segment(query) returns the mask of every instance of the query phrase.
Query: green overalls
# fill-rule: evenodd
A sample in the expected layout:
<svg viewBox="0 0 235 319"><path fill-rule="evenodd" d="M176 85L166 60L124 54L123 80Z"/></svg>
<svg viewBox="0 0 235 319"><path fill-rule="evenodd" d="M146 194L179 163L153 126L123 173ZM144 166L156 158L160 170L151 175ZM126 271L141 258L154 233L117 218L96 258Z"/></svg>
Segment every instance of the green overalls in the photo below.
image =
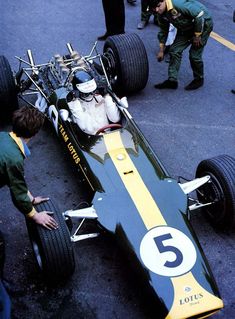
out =
<svg viewBox="0 0 235 319"><path fill-rule="evenodd" d="M213 23L211 15L205 6L199 2L194 0L166 0L167 10L161 15L159 15L159 22L160 30L158 34L158 38L161 46L165 44L167 37L170 23L174 25L177 29L177 34L173 44L171 45L169 53L170 57L168 72L168 79L172 81L177 81L179 68L181 63L182 53L187 47L191 45L189 52L190 63L193 71L194 79L202 79L204 75L203 68L202 54L210 34L213 28ZM194 36L201 36L202 46L198 47L194 47L192 44L192 40Z"/></svg>
<svg viewBox="0 0 235 319"><path fill-rule="evenodd" d="M25 216L30 217L34 215L35 211L28 195L28 190L26 182L24 176L24 159L26 156L26 147L23 141L12 132L10 133L4 132L0 132L0 188L6 185L9 187L14 205L22 212Z"/></svg>

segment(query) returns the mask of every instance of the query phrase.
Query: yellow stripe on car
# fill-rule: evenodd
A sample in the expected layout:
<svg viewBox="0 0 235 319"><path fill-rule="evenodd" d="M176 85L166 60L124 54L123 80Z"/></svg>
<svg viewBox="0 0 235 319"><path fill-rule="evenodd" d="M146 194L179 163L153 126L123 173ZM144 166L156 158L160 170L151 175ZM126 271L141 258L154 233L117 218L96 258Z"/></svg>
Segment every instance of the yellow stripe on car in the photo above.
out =
<svg viewBox="0 0 235 319"><path fill-rule="evenodd" d="M171 309L166 319L188 318L188 317L192 316L192 307L198 306L199 310L198 314L205 312L205 313L210 309L215 311L223 307L223 303L221 299L211 294L202 287L196 280L191 272L190 272L182 276L171 278L173 284L175 296L174 297L174 301ZM205 318L211 314L211 313L206 316L200 318ZM182 318L182 313L184 315ZM194 314L197 315L197 313Z"/></svg>
<svg viewBox="0 0 235 319"><path fill-rule="evenodd" d="M134 203L148 232L155 227L167 225L167 224L157 204L148 189L134 164L126 150L123 144L120 131L117 131L102 135L109 155L112 160L123 183ZM209 293L198 283L191 272L189 272L180 276L170 278L174 288L174 300L170 311L166 319L177 319L184 318L197 314L196 309L197 307L199 313L210 310L214 310L222 308L223 304L222 300ZM192 310L192 303L195 303L193 311Z"/></svg>
<svg viewBox="0 0 235 319"><path fill-rule="evenodd" d="M159 209L147 188L134 164L130 158L122 142L119 130L109 134L104 134L104 140L109 154L124 184L136 207L147 229L151 229L157 225L166 225L166 222L163 217Z"/></svg>

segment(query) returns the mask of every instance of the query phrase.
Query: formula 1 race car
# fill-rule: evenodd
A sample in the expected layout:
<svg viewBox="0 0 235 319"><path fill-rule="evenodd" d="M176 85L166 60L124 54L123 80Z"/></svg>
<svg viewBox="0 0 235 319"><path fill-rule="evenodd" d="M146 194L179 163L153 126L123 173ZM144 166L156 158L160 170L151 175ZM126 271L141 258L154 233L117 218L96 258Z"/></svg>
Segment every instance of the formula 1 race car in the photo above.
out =
<svg viewBox="0 0 235 319"><path fill-rule="evenodd" d="M96 44L88 56L82 56L67 43L68 53L62 56L56 55L46 64L35 64L32 52L28 50L29 62L17 57L20 64L19 70L13 75L6 57L0 56L0 72L1 106L11 105L10 113L17 105L17 97L21 98L32 107L36 107L47 116L67 153L77 174L77 178L87 190L87 203L81 203L79 209L61 213L50 201L37 206L37 211L53 210L60 227L56 230L50 231L27 221L29 235L38 264L47 277L58 281L71 275L74 270L73 242L95 237L104 232L113 235L126 252L143 285L148 289L159 310L159 318L206 318L224 306L209 266L190 222L190 213L198 208L204 210L213 225L219 228L228 228L233 222L235 207L235 161L231 156L223 155L202 161L198 166L195 179L191 181L177 180L170 177L167 171L143 135L128 110L127 100L118 96L136 92L144 88L148 79L148 59L143 43L135 33L109 37L105 42L103 54L96 53ZM110 94L120 110L121 118L120 122L99 129L95 135L86 134L73 122L67 99L72 90L71 82L77 69L92 73L97 83L97 90L104 90ZM97 232L87 234L82 231L85 220L95 221ZM43 105L32 102L32 94L40 95L47 102Z"/></svg>

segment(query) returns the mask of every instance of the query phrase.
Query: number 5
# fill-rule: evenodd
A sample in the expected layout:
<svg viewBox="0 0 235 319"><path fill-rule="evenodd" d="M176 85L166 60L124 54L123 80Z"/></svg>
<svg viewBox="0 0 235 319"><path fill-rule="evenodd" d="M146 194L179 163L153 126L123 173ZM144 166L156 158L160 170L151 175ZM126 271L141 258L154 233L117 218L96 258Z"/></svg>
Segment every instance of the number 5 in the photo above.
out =
<svg viewBox="0 0 235 319"><path fill-rule="evenodd" d="M154 238L154 240L158 249L160 253L169 252L170 252L174 253L176 257L174 261L169 261L167 260L163 265L169 268L173 268L177 267L181 264L183 260L183 256L180 250L176 247L169 245L164 245L163 241L164 242L166 240L172 239L172 237L170 233L162 235Z"/></svg>

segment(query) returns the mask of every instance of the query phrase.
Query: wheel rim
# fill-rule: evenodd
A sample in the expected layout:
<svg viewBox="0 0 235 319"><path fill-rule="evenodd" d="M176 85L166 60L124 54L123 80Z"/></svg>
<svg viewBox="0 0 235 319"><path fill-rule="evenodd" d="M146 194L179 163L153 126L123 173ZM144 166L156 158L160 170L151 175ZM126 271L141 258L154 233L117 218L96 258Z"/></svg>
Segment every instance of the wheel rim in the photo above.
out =
<svg viewBox="0 0 235 319"><path fill-rule="evenodd" d="M42 260L39 247L37 243L35 242L37 241L32 240L32 244L35 256L38 264L40 268L41 270L42 268Z"/></svg>
<svg viewBox="0 0 235 319"><path fill-rule="evenodd" d="M199 195L201 198L202 202L206 203L208 202L212 203L212 204L205 207L207 213L210 219L213 220L217 221L224 215L225 207L225 199L224 192L218 180L215 175L214 175L210 172L205 172L205 175L209 175L211 178L211 180L203 186L199 193Z"/></svg>
<svg viewBox="0 0 235 319"><path fill-rule="evenodd" d="M110 48L108 48L104 55L104 56L107 60L108 64L108 69L112 77L113 78L117 78L118 76L117 71L116 73L116 68L115 55L112 49Z"/></svg>

